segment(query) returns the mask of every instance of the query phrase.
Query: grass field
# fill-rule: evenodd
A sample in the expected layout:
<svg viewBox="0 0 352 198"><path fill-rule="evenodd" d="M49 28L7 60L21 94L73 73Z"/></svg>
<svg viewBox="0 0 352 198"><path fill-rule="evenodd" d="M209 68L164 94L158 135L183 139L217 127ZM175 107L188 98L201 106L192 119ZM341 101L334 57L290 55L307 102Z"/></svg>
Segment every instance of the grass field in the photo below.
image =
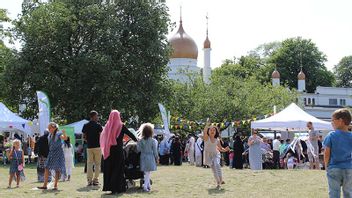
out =
<svg viewBox="0 0 352 198"><path fill-rule="evenodd" d="M158 167L158 171L152 173L153 186L151 192L145 193L137 187L129 189L125 194L113 196L101 191L101 188L86 187L86 177L81 166L74 168L71 182L60 182L58 186L60 191L55 191L49 190L45 191L33 189L42 184L36 182L36 170L34 166L26 167L25 172L27 177L26 181L20 184L20 188L7 189L8 179L8 167L0 166L0 198L38 197L73 197L99 197L103 198L114 197L149 197L164 198L175 197L179 198L188 197L222 197L226 198L239 197L244 198L248 197L259 198L281 198L285 197L306 198L318 198L327 197L327 184L325 171L295 170L290 171L286 170L267 170L259 172L253 172L249 170L231 170L226 167L223 168L224 179L226 183L221 190L216 190L214 180L210 169L206 169L193 167L185 165L179 167L171 166L166 166ZM102 182L102 174L100 180ZM12 186L16 186L14 182Z"/></svg>

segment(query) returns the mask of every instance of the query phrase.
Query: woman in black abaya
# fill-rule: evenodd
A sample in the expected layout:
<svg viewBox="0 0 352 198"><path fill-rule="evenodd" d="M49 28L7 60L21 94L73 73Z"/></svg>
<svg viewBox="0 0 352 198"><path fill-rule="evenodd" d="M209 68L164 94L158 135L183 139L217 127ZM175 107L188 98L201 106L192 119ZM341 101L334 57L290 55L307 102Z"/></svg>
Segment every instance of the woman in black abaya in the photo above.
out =
<svg viewBox="0 0 352 198"><path fill-rule="evenodd" d="M104 175L103 187L103 191L111 191L112 194L126 192L126 180L124 174L124 161L123 142L123 138L125 134L135 141L137 141L136 137L124 126L121 120L120 114L117 110L113 110L110 114L109 119L105 126L103 131L100 137L100 144L102 152L104 159L104 165L103 169Z"/></svg>

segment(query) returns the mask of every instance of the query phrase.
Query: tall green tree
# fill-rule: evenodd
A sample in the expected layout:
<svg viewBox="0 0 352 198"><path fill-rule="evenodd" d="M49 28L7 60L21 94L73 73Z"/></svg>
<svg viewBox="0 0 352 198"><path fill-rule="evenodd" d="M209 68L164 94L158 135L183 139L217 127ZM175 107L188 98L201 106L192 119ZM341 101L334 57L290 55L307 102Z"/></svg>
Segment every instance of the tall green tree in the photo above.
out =
<svg viewBox="0 0 352 198"><path fill-rule="evenodd" d="M4 9L0 9L0 88L1 86L0 93L0 101L2 101L4 97L5 93L4 92L5 88L4 79L4 71L7 66L10 62L14 60L14 52L10 49L4 44L4 39L8 39L12 37L8 29L4 28L4 24L9 22L11 21L9 17L7 15L7 11Z"/></svg>
<svg viewBox="0 0 352 198"><path fill-rule="evenodd" d="M24 43L17 63L6 70L9 100L13 103L28 103L27 116L34 116L37 108L35 90L45 91L49 96L55 116L69 122L84 118L91 109L101 112L105 119L113 108L120 110L125 118L138 114L140 121L146 121L158 114L157 103L167 96L166 91L167 84L166 77L167 70L166 66L169 55L169 49L166 36L168 32L169 18L166 5L157 1L137 1L121 0L111 4L102 4L89 1L55 1L43 4L37 3L33 6L28 6L21 17L15 24L15 36Z"/></svg>
<svg viewBox="0 0 352 198"><path fill-rule="evenodd" d="M173 89L172 96L168 102L168 106L174 116L186 118L192 120L204 120L209 117L215 122L232 121L235 119L252 118L256 116L272 113L274 104L279 108L285 107L289 104L296 101L297 93L293 90L291 91L282 86L276 87L272 87L270 83L263 84L257 80L255 76L247 76L243 77L234 72L241 65L235 64L225 64L221 67L217 68L213 71L211 85L204 84L200 78L196 80L191 84L179 84L175 83Z"/></svg>
<svg viewBox="0 0 352 198"><path fill-rule="evenodd" d="M344 87L352 87L352 56L345 56L347 57L343 57L338 64L334 68L334 74L335 72L337 86Z"/></svg>
<svg viewBox="0 0 352 198"><path fill-rule="evenodd" d="M326 60L326 55L324 55L310 39L305 39L299 37L287 39L283 41L280 48L273 52L268 62L275 64L277 68L281 75L281 82L286 83L291 88L297 88L297 76L302 66L303 71L306 76L306 90L313 93L317 86L332 86L335 80L332 72L328 71L324 64Z"/></svg>

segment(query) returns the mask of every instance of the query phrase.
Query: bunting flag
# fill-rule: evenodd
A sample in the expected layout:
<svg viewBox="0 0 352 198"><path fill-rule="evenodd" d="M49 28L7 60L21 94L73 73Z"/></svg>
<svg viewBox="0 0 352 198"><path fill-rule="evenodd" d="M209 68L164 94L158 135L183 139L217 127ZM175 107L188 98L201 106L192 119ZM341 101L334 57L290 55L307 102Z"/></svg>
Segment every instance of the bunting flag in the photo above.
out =
<svg viewBox="0 0 352 198"><path fill-rule="evenodd" d="M51 117L50 108L50 104L48 96L43 92L41 91L37 91L38 102L39 112L38 116L39 118L39 122L40 134L43 135L45 130L46 130L49 123L50 123Z"/></svg>

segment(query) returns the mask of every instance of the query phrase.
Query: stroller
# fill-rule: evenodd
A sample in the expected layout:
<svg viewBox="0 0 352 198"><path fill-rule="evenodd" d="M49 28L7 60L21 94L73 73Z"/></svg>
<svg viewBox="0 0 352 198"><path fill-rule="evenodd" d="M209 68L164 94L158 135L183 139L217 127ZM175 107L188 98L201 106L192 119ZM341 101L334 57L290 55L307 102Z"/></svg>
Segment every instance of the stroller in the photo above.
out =
<svg viewBox="0 0 352 198"><path fill-rule="evenodd" d="M124 146L125 166L125 177L127 181L127 187L131 187L135 186L135 184L134 180L140 180L140 188L142 188L144 183L144 172L140 171L140 154L137 150L137 143L131 141L127 141ZM152 186L152 181L150 181L150 182Z"/></svg>
<svg viewBox="0 0 352 198"><path fill-rule="evenodd" d="M273 153L269 151L267 151L263 149L262 150L262 155L263 165L263 169L274 169L275 165L274 167Z"/></svg>

